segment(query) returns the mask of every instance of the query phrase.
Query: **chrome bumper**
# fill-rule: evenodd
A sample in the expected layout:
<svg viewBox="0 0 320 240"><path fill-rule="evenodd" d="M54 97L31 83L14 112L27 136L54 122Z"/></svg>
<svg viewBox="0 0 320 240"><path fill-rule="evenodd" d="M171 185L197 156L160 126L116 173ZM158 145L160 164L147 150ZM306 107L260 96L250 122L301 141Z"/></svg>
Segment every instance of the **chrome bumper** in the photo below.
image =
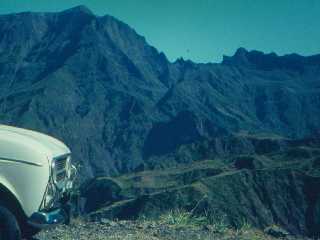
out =
<svg viewBox="0 0 320 240"><path fill-rule="evenodd" d="M53 227L53 226L67 222L69 218L68 214L65 210L61 209L56 209L49 212L36 212L32 214L28 221L28 224L36 228L42 229L47 228Z"/></svg>

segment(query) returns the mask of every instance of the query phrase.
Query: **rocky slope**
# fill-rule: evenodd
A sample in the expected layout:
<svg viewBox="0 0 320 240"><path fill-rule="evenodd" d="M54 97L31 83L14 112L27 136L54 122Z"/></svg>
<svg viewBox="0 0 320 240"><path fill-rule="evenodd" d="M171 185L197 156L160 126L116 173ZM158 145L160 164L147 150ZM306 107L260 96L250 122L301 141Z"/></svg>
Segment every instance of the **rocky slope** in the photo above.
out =
<svg viewBox="0 0 320 240"><path fill-rule="evenodd" d="M106 175L115 175L145 168L154 168L200 160L203 154L195 146L207 144L218 147L211 152L221 153L221 145L231 133L244 132L252 134L261 133L272 133L291 138L304 137L318 132L320 128L320 55L305 57L294 55L280 56L254 51L250 52L240 48L233 57L225 57L221 64L199 64L179 59L173 63L169 62L164 55L148 44L145 39L124 23L110 16L97 17L85 7L80 6L63 12L53 13L20 13L0 16L0 118L1 123L34 129L53 135L63 140L72 148L75 160L82 164L82 173L85 178ZM247 145L243 145L243 152L251 150ZM233 142L224 144L231 146Z"/></svg>
<svg viewBox="0 0 320 240"><path fill-rule="evenodd" d="M90 219L95 221L104 218L134 219L143 216L150 218L156 217L165 212L177 209L183 209L195 215L223 219L228 226L239 227L245 222L255 227L262 229L275 224L279 225L294 234L320 236L320 191L320 143L319 139L309 139L302 141L296 141L288 140L286 149L272 147L262 153L256 152L249 154L235 154L228 157L196 162L192 164L182 165L178 167L154 171L143 171L121 176L116 178L104 177L97 178L82 186L82 197L86 198L84 209ZM267 146L266 139L255 138L255 141Z"/></svg>

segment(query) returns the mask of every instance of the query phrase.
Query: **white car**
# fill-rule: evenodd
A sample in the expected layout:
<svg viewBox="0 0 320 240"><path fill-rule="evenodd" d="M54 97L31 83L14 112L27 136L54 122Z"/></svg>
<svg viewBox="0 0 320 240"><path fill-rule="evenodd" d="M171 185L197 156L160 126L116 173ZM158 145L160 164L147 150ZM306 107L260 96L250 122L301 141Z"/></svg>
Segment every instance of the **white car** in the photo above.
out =
<svg viewBox="0 0 320 240"><path fill-rule="evenodd" d="M33 131L4 125L0 125L0 240L17 240L23 237L30 237L42 229L69 221L70 208L69 203L70 193L76 173L76 169L71 162L71 151L64 143L50 136Z"/></svg>

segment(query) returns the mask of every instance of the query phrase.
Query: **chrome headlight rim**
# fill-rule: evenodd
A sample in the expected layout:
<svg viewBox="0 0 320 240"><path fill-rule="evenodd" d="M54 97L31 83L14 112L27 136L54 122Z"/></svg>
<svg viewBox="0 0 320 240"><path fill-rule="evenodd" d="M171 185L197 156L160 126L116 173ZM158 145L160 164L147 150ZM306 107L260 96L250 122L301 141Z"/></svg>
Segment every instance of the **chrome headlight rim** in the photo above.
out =
<svg viewBox="0 0 320 240"><path fill-rule="evenodd" d="M55 165L56 165L54 157L51 161L50 168L50 180L52 180L55 185L57 183L56 176ZM50 181L49 182L50 184Z"/></svg>
<svg viewBox="0 0 320 240"><path fill-rule="evenodd" d="M66 166L67 180L69 181L72 176L72 165L73 167L72 163L72 159L71 154L67 159Z"/></svg>

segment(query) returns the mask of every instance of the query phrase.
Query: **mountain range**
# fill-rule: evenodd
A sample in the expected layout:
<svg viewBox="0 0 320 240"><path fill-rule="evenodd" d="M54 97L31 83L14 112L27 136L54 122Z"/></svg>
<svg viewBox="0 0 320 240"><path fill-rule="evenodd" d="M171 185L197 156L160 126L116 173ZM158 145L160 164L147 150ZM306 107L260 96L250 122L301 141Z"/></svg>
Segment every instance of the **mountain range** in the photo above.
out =
<svg viewBox="0 0 320 240"><path fill-rule="evenodd" d="M74 159L81 164L83 173L87 178L103 175L116 175L140 169L162 167L180 162L192 162L191 155L182 156L179 152L182 147L193 153L192 145L213 141L219 142L235 134L274 134L290 138L301 138L319 133L320 125L320 55L305 57L294 54L277 57L276 53L266 54L241 48L231 57L225 56L222 63L201 64L180 58L174 62L169 62L164 53L158 51L128 25L108 15L99 17L82 5L68 10L56 13L35 13L27 12L0 16L0 118L1 123L38 130L52 135L64 141L72 148Z"/></svg>

